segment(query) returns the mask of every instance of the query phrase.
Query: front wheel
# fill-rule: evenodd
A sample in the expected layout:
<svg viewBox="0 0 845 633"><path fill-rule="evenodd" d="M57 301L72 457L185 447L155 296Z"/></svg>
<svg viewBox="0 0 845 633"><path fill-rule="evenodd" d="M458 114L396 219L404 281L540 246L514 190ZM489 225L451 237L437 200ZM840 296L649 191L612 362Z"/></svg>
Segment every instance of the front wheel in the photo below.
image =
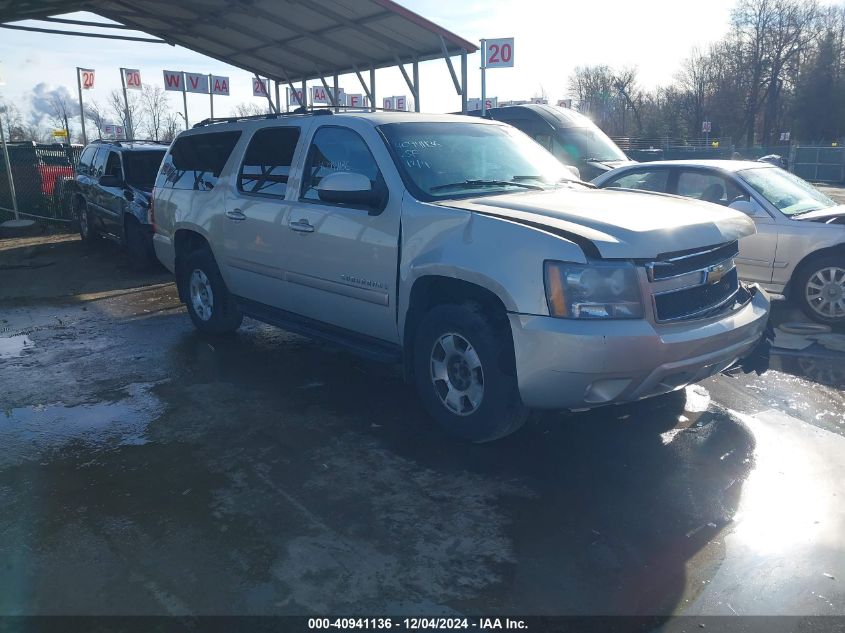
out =
<svg viewBox="0 0 845 633"><path fill-rule="evenodd" d="M241 324L243 316L225 285L213 256L208 249L200 249L189 254L180 269L180 285L184 290L189 315L196 328L202 332L216 335L234 332Z"/></svg>
<svg viewBox="0 0 845 633"><path fill-rule="evenodd" d="M518 391L511 334L506 321L497 322L476 303L438 305L422 317L417 331L413 353L415 381L420 398L431 417L449 434L474 442L492 441L514 432L525 423L529 410L522 404Z"/></svg>
<svg viewBox="0 0 845 633"><path fill-rule="evenodd" d="M815 257L803 265L796 275L794 292L799 303L805 314L815 321L831 325L845 325L845 256L832 254Z"/></svg>

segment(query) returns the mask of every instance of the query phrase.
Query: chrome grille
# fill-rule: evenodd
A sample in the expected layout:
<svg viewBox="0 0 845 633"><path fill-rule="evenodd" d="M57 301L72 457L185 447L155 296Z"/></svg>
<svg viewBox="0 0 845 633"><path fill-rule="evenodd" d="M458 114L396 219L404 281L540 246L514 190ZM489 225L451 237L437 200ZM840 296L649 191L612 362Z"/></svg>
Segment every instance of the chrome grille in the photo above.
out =
<svg viewBox="0 0 845 633"><path fill-rule="evenodd" d="M646 265L647 273L651 288L655 317L658 322L677 321L712 316L729 307L739 288L739 281L733 257L738 253L737 241L710 248L667 255Z"/></svg>

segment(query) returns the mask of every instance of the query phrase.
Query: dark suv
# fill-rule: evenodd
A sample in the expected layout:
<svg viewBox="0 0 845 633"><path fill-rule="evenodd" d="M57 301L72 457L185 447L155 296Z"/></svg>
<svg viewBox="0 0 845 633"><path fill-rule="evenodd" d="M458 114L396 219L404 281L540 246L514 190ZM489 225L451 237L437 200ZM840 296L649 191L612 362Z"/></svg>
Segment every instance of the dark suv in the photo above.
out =
<svg viewBox="0 0 845 633"><path fill-rule="evenodd" d="M154 261L152 242L153 229L149 213L151 192L159 166L167 150L167 144L153 141L97 141L91 143L82 152L74 181L66 184L75 217L79 220L80 235L88 246L102 236L124 245L133 267L143 268Z"/></svg>

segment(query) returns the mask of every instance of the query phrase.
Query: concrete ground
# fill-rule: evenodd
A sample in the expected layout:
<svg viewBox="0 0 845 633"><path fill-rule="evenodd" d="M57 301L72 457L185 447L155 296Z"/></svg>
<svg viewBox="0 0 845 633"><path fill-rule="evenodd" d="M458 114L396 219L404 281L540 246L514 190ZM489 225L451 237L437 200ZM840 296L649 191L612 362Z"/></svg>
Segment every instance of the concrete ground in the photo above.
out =
<svg viewBox="0 0 845 633"><path fill-rule="evenodd" d="M51 236L27 241L0 241L0 576L0 614L522 614L742 614L845 615L845 366L842 355L816 346L801 353L777 350L765 375L719 376L662 399L579 414L541 413L516 435L482 447L455 443L434 430L397 368L367 362L248 319L236 336L211 340L195 333L166 273L132 274L109 246L86 254L75 237ZM787 304L776 305L778 321L796 318Z"/></svg>

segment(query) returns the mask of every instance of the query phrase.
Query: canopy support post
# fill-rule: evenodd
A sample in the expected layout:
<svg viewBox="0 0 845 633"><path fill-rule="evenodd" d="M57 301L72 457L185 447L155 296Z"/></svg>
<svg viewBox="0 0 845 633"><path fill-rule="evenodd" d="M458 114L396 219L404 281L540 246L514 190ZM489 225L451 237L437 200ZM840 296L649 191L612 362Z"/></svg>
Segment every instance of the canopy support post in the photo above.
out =
<svg viewBox="0 0 845 633"><path fill-rule="evenodd" d="M334 110L336 114L338 111L338 105L346 105L339 103L339 82L338 75L336 72L333 76L333 84L335 99L335 108Z"/></svg>
<svg viewBox="0 0 845 633"><path fill-rule="evenodd" d="M372 96L371 103L371 110L375 112L376 106L376 87L375 70L375 66L370 66L370 88Z"/></svg>
<svg viewBox="0 0 845 633"><path fill-rule="evenodd" d="M460 95L461 93L462 114L466 115L468 111L467 94L468 60L467 50L463 50L461 53L461 88Z"/></svg>
<svg viewBox="0 0 845 633"><path fill-rule="evenodd" d="M419 62L415 60L413 63L413 77L415 89L415 106L414 111L418 113L420 112L420 94L419 71Z"/></svg>

